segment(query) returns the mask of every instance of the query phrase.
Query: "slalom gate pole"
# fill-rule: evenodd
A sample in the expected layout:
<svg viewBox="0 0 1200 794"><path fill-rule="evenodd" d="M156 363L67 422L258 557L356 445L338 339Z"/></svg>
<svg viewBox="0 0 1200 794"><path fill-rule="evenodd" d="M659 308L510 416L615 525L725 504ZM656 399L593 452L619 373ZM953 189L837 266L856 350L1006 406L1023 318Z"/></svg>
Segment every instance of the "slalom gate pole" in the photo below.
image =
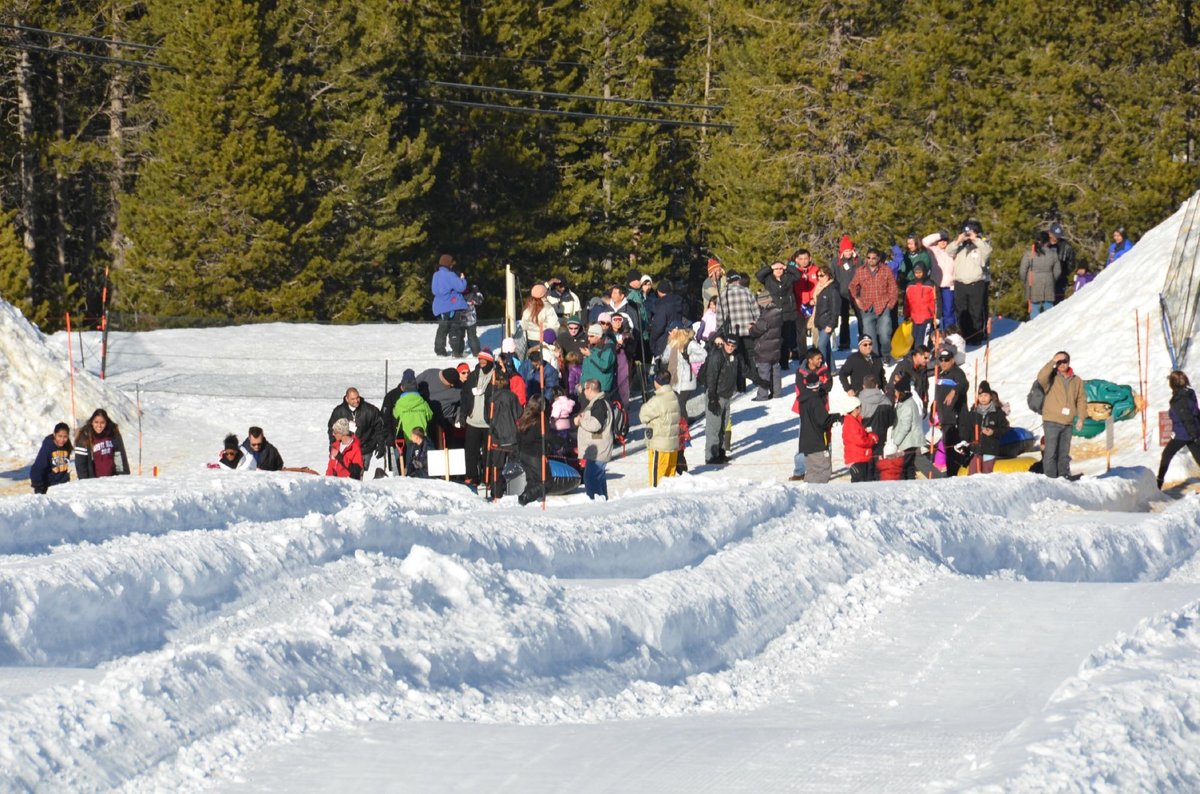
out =
<svg viewBox="0 0 1200 794"><path fill-rule="evenodd" d="M545 388L545 368L544 345L542 345L543 351L542 365L539 369L539 382L543 403L542 411L540 412L541 432L541 458L542 506L542 510L546 511L546 496L547 492L546 483L547 466L546 445L546 408L544 400ZM544 339L544 329L543 324L539 319L539 339Z"/></svg>
<svg viewBox="0 0 1200 794"><path fill-rule="evenodd" d="M974 375L973 373L974 381L973 389L978 395L979 369L979 361L977 357L974 362Z"/></svg>
<svg viewBox="0 0 1200 794"><path fill-rule="evenodd" d="M109 266L106 264L104 276L104 283L102 289L102 306L101 329L102 334L101 349L101 368L100 377L103 381L106 377L107 353L108 331L108 303L109 281Z"/></svg>
<svg viewBox="0 0 1200 794"><path fill-rule="evenodd" d="M1149 378L1149 359L1150 337L1150 317L1148 312L1144 319L1145 327L1145 348L1143 372L1143 398L1148 404ZM1142 436L1143 440L1143 452L1147 451L1148 447L1148 435L1145 428L1146 418L1146 411L1142 412L1144 427Z"/></svg>
<svg viewBox="0 0 1200 794"><path fill-rule="evenodd" d="M67 333L68 351L68 363L70 386L71 408L72 435L77 434L76 417L74 368L71 335L71 323L70 314L68 311L65 316Z"/></svg>
<svg viewBox="0 0 1200 794"><path fill-rule="evenodd" d="M78 336L78 340L80 349L80 367L81 371L86 371L85 353L81 327L77 327L76 332Z"/></svg>
<svg viewBox="0 0 1200 794"><path fill-rule="evenodd" d="M1135 323L1136 349L1138 368L1138 386L1142 407L1142 431L1143 451L1146 451L1146 438L1147 426L1146 415L1147 411L1143 386L1141 327L1140 315L1137 309L1135 309Z"/></svg>
<svg viewBox="0 0 1200 794"><path fill-rule="evenodd" d="M142 411L140 397L140 381L136 385L136 402L138 425L138 469L137 473L139 477L142 476L143 469L142 468L143 437L142 426Z"/></svg>

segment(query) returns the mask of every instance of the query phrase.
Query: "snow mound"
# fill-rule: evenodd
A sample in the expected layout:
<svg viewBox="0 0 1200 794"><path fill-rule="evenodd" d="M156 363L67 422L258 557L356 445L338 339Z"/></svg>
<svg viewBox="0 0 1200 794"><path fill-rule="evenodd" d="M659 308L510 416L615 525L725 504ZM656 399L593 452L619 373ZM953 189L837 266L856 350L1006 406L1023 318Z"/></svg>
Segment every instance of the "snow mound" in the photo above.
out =
<svg viewBox="0 0 1200 794"><path fill-rule="evenodd" d="M58 349L11 304L0 299L0 403L6 407L0 414L0 458L29 459L57 422L71 423L71 386L66 351ZM104 407L113 419L127 430L136 424L136 406L119 390L86 372L76 372L75 381L76 414L82 422L95 408Z"/></svg>
<svg viewBox="0 0 1200 794"><path fill-rule="evenodd" d="M566 505L549 512L484 503L438 481L364 483L285 477L220 477L184 499L152 480L138 498L107 502L84 488L9 501L5 520L19 526L42 527L49 501L63 546L27 537L13 542L45 551L0 568L0 663L11 665L101 665L101 679L31 694L0 711L0 733L23 738L0 748L0 777L11 787L177 789L219 773L258 749L291 736L370 720L429 719L536 724L662 716L758 706L779 692L781 673L832 654L830 644L864 627L886 602L939 575L1012 573L1052 581L1157 578L1200 548L1200 500L1184 500L1145 524L1145 515L1119 512L1143 507L1154 490L1148 471L1070 483L1026 474L925 483L813 486L683 479L603 505ZM235 521L215 507L259 503L261 516Z"/></svg>
<svg viewBox="0 0 1200 794"><path fill-rule="evenodd" d="M1170 392L1165 381L1172 367L1163 331L1159 297L1165 282L1177 235L1185 218L1185 205L1142 237L1133 248L1077 294L989 345L971 352L963 368L972 381L986 379L1011 407L1010 422L1037 431L1042 420L1027 409L1025 397L1039 369L1059 350L1070 352L1073 370L1084 379L1103 379L1139 389L1138 340L1145 351L1149 334L1147 451L1142 453L1141 422L1138 416L1114 425L1116 450L1136 450L1135 460L1143 465L1154 465L1160 453L1156 431L1158 410L1167 410ZM1076 439L1071 448L1078 460L1103 456L1103 435L1091 441ZM1171 469L1181 478L1193 465L1187 455L1177 455Z"/></svg>

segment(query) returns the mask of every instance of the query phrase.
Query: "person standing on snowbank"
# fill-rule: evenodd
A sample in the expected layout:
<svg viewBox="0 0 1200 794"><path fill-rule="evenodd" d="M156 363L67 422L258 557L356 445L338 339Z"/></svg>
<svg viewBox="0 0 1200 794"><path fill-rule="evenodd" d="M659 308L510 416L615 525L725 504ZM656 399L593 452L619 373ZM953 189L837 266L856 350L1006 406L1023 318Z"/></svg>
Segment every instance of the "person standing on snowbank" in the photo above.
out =
<svg viewBox="0 0 1200 794"><path fill-rule="evenodd" d="M1157 477L1158 488L1162 489L1166 474L1172 459L1179 450L1185 447L1190 451L1196 463L1200 466L1200 407L1187 375L1179 370L1173 370L1168 377L1168 384L1172 392L1169 411L1172 423L1172 438L1163 450Z"/></svg>
<svg viewBox="0 0 1200 794"><path fill-rule="evenodd" d="M574 418L574 424L578 427L577 448L580 458L584 460L583 482L587 496L591 501L600 495L607 501L606 465L611 456L613 444L612 419L612 410L606 400L599 381L593 378L583 382L583 397L586 402L583 408Z"/></svg>
<svg viewBox="0 0 1200 794"><path fill-rule="evenodd" d="M434 343L434 353L438 356L452 356L460 359L463 353L467 314L469 308L465 294L468 288L468 284L463 273L456 273L452 270L456 263L450 254L442 254L439 260L437 269L432 278L431 289L433 296L432 311L438 322ZM449 339L450 351L446 351L447 338Z"/></svg>
<svg viewBox="0 0 1200 794"><path fill-rule="evenodd" d="M1045 394L1042 413L1045 448L1043 452L1043 471L1046 476L1056 478L1070 476L1070 448L1073 427L1081 430L1088 410L1083 382L1070 368L1070 355L1064 351L1059 351L1038 373L1037 380Z"/></svg>
<svg viewBox="0 0 1200 794"><path fill-rule="evenodd" d="M118 425L111 421L105 409L99 408L94 411L89 420L80 430L76 438L74 448L76 472L78 479L86 479L119 475L129 475L129 471L125 449Z"/></svg>
<svg viewBox="0 0 1200 794"><path fill-rule="evenodd" d="M49 487L70 482L70 465L73 449L69 436L69 426L61 421L55 426L52 434L45 437L30 471L30 481L35 494L46 494Z"/></svg>

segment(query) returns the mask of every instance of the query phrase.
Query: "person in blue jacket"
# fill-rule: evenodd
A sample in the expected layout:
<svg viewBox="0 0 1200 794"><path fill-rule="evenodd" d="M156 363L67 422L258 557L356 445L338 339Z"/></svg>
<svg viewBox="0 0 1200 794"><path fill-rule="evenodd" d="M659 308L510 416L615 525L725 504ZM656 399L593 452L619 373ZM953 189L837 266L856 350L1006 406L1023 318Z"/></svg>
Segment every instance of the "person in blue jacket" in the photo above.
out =
<svg viewBox="0 0 1200 794"><path fill-rule="evenodd" d="M1105 267L1112 265L1118 259L1133 247L1133 243L1127 238L1125 227L1118 227L1112 233L1112 242L1109 247Z"/></svg>
<svg viewBox="0 0 1200 794"><path fill-rule="evenodd" d="M64 484L70 481L70 463L74 452L70 439L68 424L60 422L55 427L53 433L45 438L31 468L30 478L33 491L38 494L46 494L50 486Z"/></svg>
<svg viewBox="0 0 1200 794"><path fill-rule="evenodd" d="M433 297L432 310L438 322L434 343L434 353L439 356L450 356L461 358L463 354L467 318L470 307L464 294L468 288L468 284L463 273L456 273L453 269L456 263L450 254L442 254L439 259L438 268L433 276L431 286ZM446 350L447 337L449 339L450 351Z"/></svg>

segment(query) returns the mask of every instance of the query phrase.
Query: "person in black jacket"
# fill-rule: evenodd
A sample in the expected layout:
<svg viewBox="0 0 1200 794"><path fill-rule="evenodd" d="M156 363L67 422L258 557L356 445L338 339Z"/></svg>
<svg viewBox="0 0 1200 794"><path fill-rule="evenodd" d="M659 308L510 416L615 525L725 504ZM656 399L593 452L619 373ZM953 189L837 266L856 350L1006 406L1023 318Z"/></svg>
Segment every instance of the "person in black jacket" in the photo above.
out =
<svg viewBox="0 0 1200 794"><path fill-rule="evenodd" d="M759 315L750 328L748 336L754 339L753 359L755 363L757 377L753 379L758 388L754 401L765 401L779 395L781 391L781 370L779 349L782 337L783 318L781 309L776 305L770 293L762 292L757 299L760 309Z"/></svg>
<svg viewBox="0 0 1200 794"><path fill-rule="evenodd" d="M365 478L384 476L380 472L385 468L389 445L392 440L388 438L383 419L379 409L363 399L356 388L352 387L345 392L343 401L333 409L328 421L328 438L331 445L334 440L332 428L337 419L346 418L352 432L359 440L364 460Z"/></svg>
<svg viewBox="0 0 1200 794"><path fill-rule="evenodd" d="M658 359L662 354L666 347L669 330L675 323L686 323L686 308L683 298L675 293L669 279L660 279L657 289L658 299L652 303L650 321L650 345L651 359Z"/></svg>
<svg viewBox="0 0 1200 794"><path fill-rule="evenodd" d="M781 335L778 359L781 370L789 368L791 352L797 348L797 325L798 315L794 285L802 279L800 271L795 268L788 268L783 261L775 261L769 266L763 267L756 273L756 277L770 295L774 304L781 312Z"/></svg>
<svg viewBox="0 0 1200 794"><path fill-rule="evenodd" d="M517 422L522 412L522 407L516 395L509 388L510 375L506 370L497 369L493 375L490 414L488 423L491 439L491 449L490 464L492 468L491 477L492 490L491 494L493 501L504 496L504 487L501 481L500 473L510 458L516 454L519 438Z"/></svg>
<svg viewBox="0 0 1200 794"><path fill-rule="evenodd" d="M1001 440L1009 428L1009 423L999 399L987 381L981 381L977 389L976 404L969 416L967 430L973 453L969 465L968 474L992 473L994 469L994 460L1000 455Z"/></svg>
<svg viewBox="0 0 1200 794"><path fill-rule="evenodd" d="M965 375L955 362L953 351L946 349L939 352L933 413L941 430L941 438L947 465L947 476L952 477L967 463L969 442L964 436L964 426L968 419L966 410L969 385Z"/></svg>
<svg viewBox="0 0 1200 794"><path fill-rule="evenodd" d="M737 352L738 339L734 336L728 335L714 339L714 346L705 360L705 391L707 399L707 407L705 428L706 464L721 464L728 461L729 443L725 437L725 429L731 421L730 410L732 399L735 394L741 362Z"/></svg>
<svg viewBox="0 0 1200 794"><path fill-rule="evenodd" d="M417 389L432 409L436 430L430 428L429 433L435 446L439 449L450 445L443 443L455 435L455 422L458 416L461 393L461 381L458 368L431 369L423 370L416 378Z"/></svg>
<svg viewBox="0 0 1200 794"><path fill-rule="evenodd" d="M1163 450L1157 477L1158 488L1162 488L1171 460L1179 450L1185 447L1190 451L1196 463L1200 466L1200 407L1187 375L1179 370L1173 370L1168 377L1168 384L1172 392L1169 404L1169 412L1172 423L1172 437Z"/></svg>
<svg viewBox="0 0 1200 794"><path fill-rule="evenodd" d="M906 379L909 383L912 391L919 399L924 412L928 405L928 389L929 365L932 358L932 352L928 346L922 345L915 348L908 354L902 358L892 372L885 392L894 400L896 384Z"/></svg>
<svg viewBox="0 0 1200 794"><path fill-rule="evenodd" d="M812 484L827 484L832 474L830 451L831 429L834 423L840 420L839 416L828 412L828 395L831 384L827 369L822 362L822 357L815 348L808 351L804 365L797 371L797 393L800 418L799 453L804 456L804 476L794 475L789 479L802 481Z"/></svg>
<svg viewBox="0 0 1200 794"><path fill-rule="evenodd" d="M884 370L882 358L874 354L874 341L870 335L863 334L859 340L857 351L849 355L839 371L838 376L847 395L856 396L863 387L863 378L869 374L875 376L877 383L884 383Z"/></svg>
<svg viewBox="0 0 1200 794"><path fill-rule="evenodd" d="M1055 278L1054 299L1055 306L1065 298L1068 280L1073 277L1077 269L1077 256L1072 244L1064 237L1065 232L1060 222L1055 222L1050 227L1048 231L1050 246L1056 251L1060 264L1059 275Z"/></svg>
<svg viewBox="0 0 1200 794"><path fill-rule="evenodd" d="M73 447L70 441L69 425L60 421L55 427L52 434L46 436L31 468L30 479L34 494L46 494L49 487L70 482L70 464L73 452Z"/></svg>
<svg viewBox="0 0 1200 794"><path fill-rule="evenodd" d="M242 442L240 448L244 454L239 464L239 468L250 470L275 471L282 471L285 467L281 456L276 447L266 439L262 427L252 426L248 428L247 438Z"/></svg>
<svg viewBox="0 0 1200 794"><path fill-rule="evenodd" d="M833 335L838 325L841 312L842 301L840 289L834 281L833 272L826 266L819 268L813 298L814 308L812 320L814 331L815 346L821 353L832 374L835 368L833 354Z"/></svg>

